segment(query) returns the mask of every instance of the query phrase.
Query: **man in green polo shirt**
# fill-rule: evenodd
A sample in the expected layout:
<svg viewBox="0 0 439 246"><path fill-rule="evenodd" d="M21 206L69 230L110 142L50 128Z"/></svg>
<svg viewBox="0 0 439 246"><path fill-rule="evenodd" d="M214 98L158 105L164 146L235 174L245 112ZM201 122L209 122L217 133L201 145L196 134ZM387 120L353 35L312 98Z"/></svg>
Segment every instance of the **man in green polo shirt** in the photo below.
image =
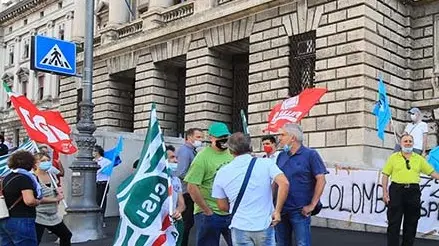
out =
<svg viewBox="0 0 439 246"><path fill-rule="evenodd" d="M229 246L232 245L229 227L231 220L231 216L218 208L216 201L211 195L214 178L218 170L223 166L229 163L233 158L226 145L230 133L225 123L215 122L209 126L208 132L211 141L211 145L205 148L196 155L185 177L184 181L188 184L187 189L195 204L194 209L194 218L197 231L196 241L198 246L208 245L211 246L218 246L220 241L220 235L222 234Z"/></svg>
<svg viewBox="0 0 439 246"><path fill-rule="evenodd" d="M430 175L432 178L439 179L439 174L434 171L433 167L429 165L425 159L420 155L413 152L413 136L406 134L401 137L401 151L392 154L388 159L382 171L383 200L387 205L387 217L388 221L387 236L387 246L413 246L416 234L418 221L420 217L421 201L420 202L421 193L419 184L420 180L420 174ZM401 224L404 217L403 228L403 241L401 245L399 241ZM388 189L389 176L392 182Z"/></svg>

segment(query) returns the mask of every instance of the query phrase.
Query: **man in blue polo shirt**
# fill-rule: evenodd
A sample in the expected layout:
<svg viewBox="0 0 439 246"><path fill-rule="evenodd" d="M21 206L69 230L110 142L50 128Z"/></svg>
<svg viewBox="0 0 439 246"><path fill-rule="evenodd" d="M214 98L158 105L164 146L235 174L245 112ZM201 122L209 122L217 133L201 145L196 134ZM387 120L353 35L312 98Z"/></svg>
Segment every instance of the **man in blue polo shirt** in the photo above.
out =
<svg viewBox="0 0 439 246"><path fill-rule="evenodd" d="M325 176L328 173L322 160L317 151L303 146L303 132L300 126L296 124L286 124L280 131L279 137L281 146L284 146L284 150L278 155L277 164L288 179L290 186L288 195L282 211L282 220L276 227L276 236L277 246L292 246L292 234L294 233L297 246L311 246L311 216L321 209L320 199L326 183Z"/></svg>

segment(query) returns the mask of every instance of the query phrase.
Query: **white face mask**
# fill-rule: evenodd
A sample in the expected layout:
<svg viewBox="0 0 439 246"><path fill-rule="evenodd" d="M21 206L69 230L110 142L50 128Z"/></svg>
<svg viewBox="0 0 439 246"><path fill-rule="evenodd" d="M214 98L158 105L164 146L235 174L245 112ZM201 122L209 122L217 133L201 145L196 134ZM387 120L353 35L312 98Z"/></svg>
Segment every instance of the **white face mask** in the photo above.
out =
<svg viewBox="0 0 439 246"><path fill-rule="evenodd" d="M179 163L169 163L168 161L168 166L172 172L175 172L177 170L178 164Z"/></svg>
<svg viewBox="0 0 439 246"><path fill-rule="evenodd" d="M193 142L193 146L196 148L198 148L202 146L202 142L198 140L196 140Z"/></svg>
<svg viewBox="0 0 439 246"><path fill-rule="evenodd" d="M417 121L417 117L416 114L411 114L410 117L413 122L416 122Z"/></svg>

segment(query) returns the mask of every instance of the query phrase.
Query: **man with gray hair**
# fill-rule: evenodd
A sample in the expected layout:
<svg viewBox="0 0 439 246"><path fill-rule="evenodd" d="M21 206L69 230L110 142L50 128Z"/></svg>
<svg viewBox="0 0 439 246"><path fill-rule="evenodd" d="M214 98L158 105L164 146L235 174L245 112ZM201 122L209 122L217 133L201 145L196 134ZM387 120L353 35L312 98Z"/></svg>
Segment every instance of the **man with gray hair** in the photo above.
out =
<svg viewBox="0 0 439 246"><path fill-rule="evenodd" d="M282 207L288 195L289 183L287 179L280 169L269 159L253 157L251 155L251 141L249 136L239 132L233 134L229 139L227 143L229 150L235 157L228 165L224 166L217 172L212 189L212 197L216 198L218 206L221 210L231 213L232 217L230 227L232 234L232 241L233 245L275 246L274 226L280 222ZM274 180L278 187L276 208L273 207L272 184Z"/></svg>
<svg viewBox="0 0 439 246"><path fill-rule="evenodd" d="M322 160L317 151L303 146L303 132L300 126L296 124L289 123L284 125L280 130L280 144L284 150L279 155L277 161L279 168L284 172L290 183L289 193L282 212L282 220L276 227L276 240L278 246L288 246L292 245L292 234L294 233L297 246L311 246L311 215L317 214L321 208L320 198L323 192L326 183L325 176L328 173Z"/></svg>

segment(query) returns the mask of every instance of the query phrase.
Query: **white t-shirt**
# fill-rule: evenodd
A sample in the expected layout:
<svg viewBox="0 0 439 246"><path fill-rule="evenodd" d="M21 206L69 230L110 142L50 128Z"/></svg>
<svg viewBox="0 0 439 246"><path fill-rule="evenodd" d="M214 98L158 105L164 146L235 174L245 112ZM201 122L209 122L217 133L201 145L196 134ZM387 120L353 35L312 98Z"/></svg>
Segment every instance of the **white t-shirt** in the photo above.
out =
<svg viewBox="0 0 439 246"><path fill-rule="evenodd" d="M173 190L172 197L173 201L173 208L176 209L177 207L178 201L178 197L181 192L182 194L182 184L179 178L175 176L171 177L171 183Z"/></svg>
<svg viewBox="0 0 439 246"><path fill-rule="evenodd" d="M101 173L102 169L109 165L112 165L112 163L109 159L102 157L100 157L96 162L100 167L97 171L96 181L98 182L103 181L107 181L111 178L108 175Z"/></svg>
<svg viewBox="0 0 439 246"><path fill-rule="evenodd" d="M273 161L267 158L258 158L256 162L240 204L233 218L229 227L247 231L259 231L267 229L271 223L271 215L274 210L271 184L276 176L282 173L277 165L273 165ZM219 199L228 198L230 205L229 212L232 212L236 200L252 157L249 153L237 157L228 164L224 166L217 172L212 189L212 197Z"/></svg>
<svg viewBox="0 0 439 246"><path fill-rule="evenodd" d="M421 121L421 122L415 124L411 123L407 124L407 125L404 131L405 132L413 136L414 141L413 148L421 150L423 150L423 136L428 133L428 124L424 122Z"/></svg>

